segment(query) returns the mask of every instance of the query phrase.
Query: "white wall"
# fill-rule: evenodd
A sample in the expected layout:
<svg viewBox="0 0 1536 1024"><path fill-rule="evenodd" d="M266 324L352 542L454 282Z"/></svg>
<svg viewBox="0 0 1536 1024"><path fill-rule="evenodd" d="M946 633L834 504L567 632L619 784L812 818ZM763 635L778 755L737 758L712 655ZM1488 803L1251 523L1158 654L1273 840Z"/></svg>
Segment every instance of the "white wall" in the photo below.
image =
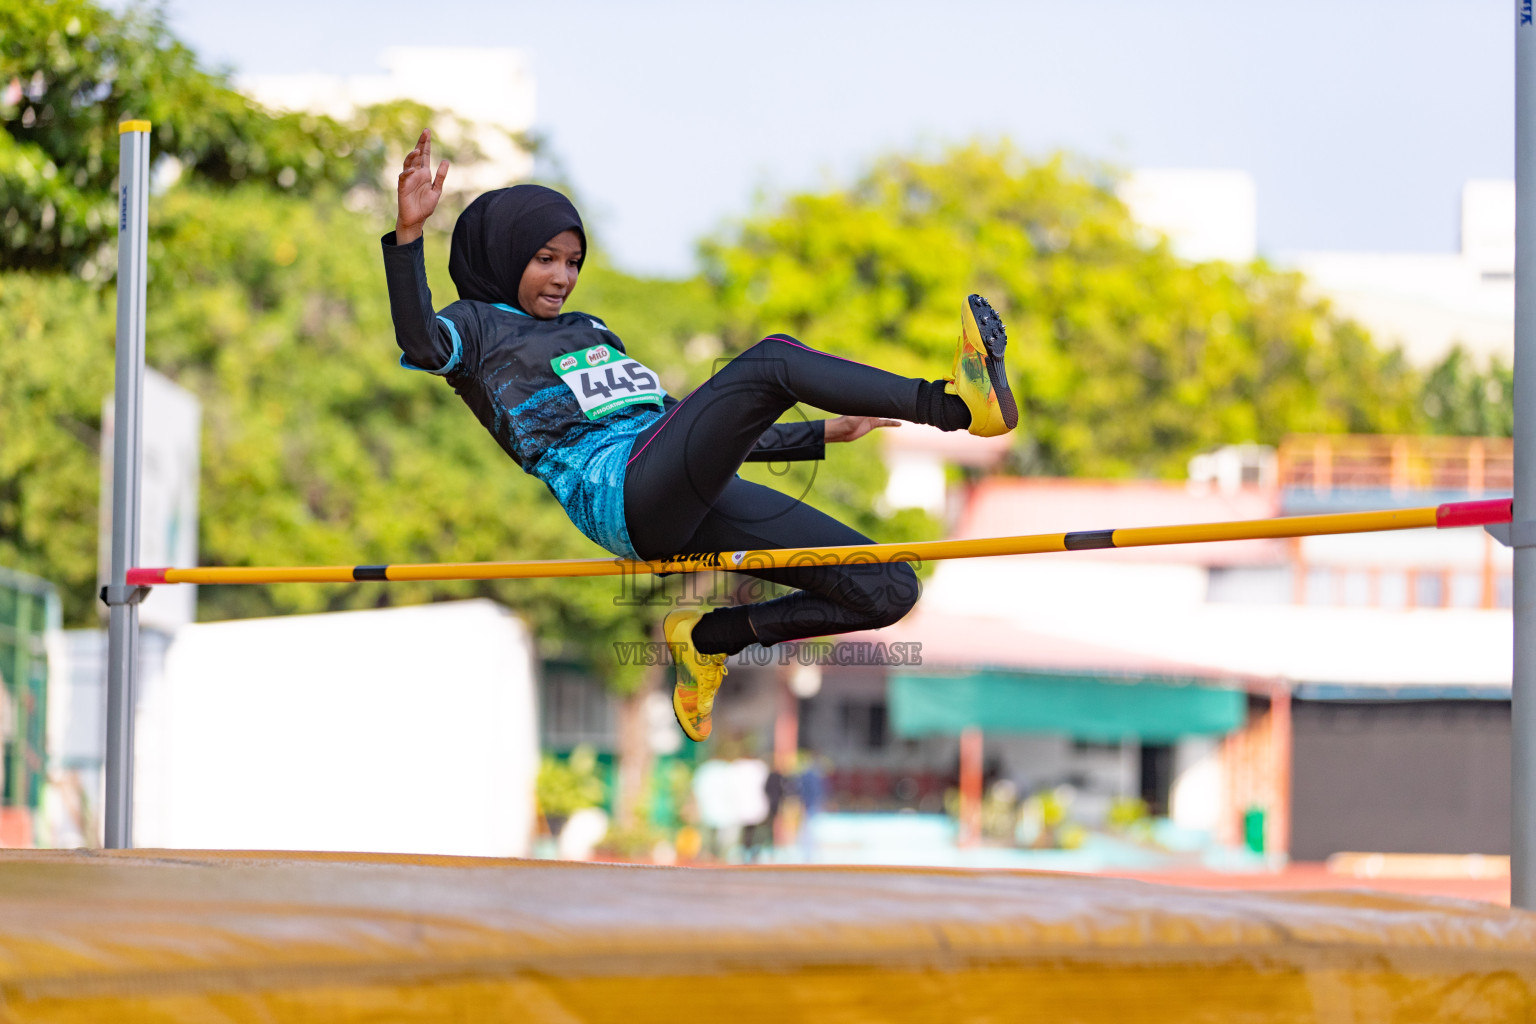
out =
<svg viewBox="0 0 1536 1024"><path fill-rule="evenodd" d="M1456 253L1370 253L1322 252L1296 254L1292 264L1305 276L1314 294L1330 300L1337 313L1361 322L1380 345L1402 344L1409 361L1421 366L1434 364L1459 342L1482 360L1497 354L1508 364L1513 354L1514 283L1506 271L1485 267Z"/></svg>
<svg viewBox="0 0 1536 1024"><path fill-rule="evenodd" d="M1257 248L1257 219L1256 186L1251 176L1244 171L1199 169L1138 169L1123 182L1118 193L1136 221L1144 227L1166 236L1174 253L1184 259L1195 261L1221 260L1242 264L1253 259Z"/></svg>
<svg viewBox="0 0 1536 1024"><path fill-rule="evenodd" d="M135 790L135 844L142 847L329 850L512 856L527 854L534 814L533 787L538 758L533 651L526 626L490 601L468 601L405 608L200 624L184 627L170 647L163 677L151 680L139 703Z"/></svg>
<svg viewBox="0 0 1536 1024"><path fill-rule="evenodd" d="M1512 551L1494 542L1480 529L1420 529L1367 534L1326 535L1303 538L1299 542L1302 559L1309 565L1363 566L1381 568L1429 569L1454 568L1481 570L1485 559L1491 557L1495 569L1509 572L1512 568Z"/></svg>
<svg viewBox="0 0 1536 1024"><path fill-rule="evenodd" d="M1296 254L1294 264L1307 278L1315 293L1330 299L1338 312L1361 321L1380 343L1401 343L1411 361L1421 365L1434 364L1455 344L1460 343L1481 359L1496 355L1509 364L1513 354L1514 281L1514 182L1505 180L1472 180L1463 186L1460 227L1461 248L1459 253L1393 253L1323 252Z"/></svg>
<svg viewBox="0 0 1536 1024"><path fill-rule="evenodd" d="M1494 271L1513 271L1515 257L1515 181L1505 180L1469 180L1463 188L1460 236L1462 255L1477 266Z"/></svg>
<svg viewBox="0 0 1536 1024"><path fill-rule="evenodd" d="M1035 613L1054 614L1069 608L1073 614L1091 615L1112 608L1131 614L1148 606L1192 608L1206 604L1209 574L1203 565L1100 560L1074 555L1032 555L1021 559L964 559L941 562L924 588L924 602L929 606L953 614L1031 618Z"/></svg>

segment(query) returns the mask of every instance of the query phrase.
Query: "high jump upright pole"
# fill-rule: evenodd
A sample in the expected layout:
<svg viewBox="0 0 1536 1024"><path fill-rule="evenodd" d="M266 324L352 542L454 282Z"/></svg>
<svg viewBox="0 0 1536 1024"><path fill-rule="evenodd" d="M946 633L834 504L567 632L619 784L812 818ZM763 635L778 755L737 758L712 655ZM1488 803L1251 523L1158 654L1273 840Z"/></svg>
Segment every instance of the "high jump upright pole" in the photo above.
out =
<svg viewBox="0 0 1536 1024"><path fill-rule="evenodd" d="M1531 534L1536 516L1536 27L1533 23L1532 0L1515 0L1516 36L1515 126L1516 216L1514 406L1514 503L1510 530L1514 575L1513 616L1514 643L1512 687L1511 898L1514 907L1536 909L1536 537Z"/></svg>
<svg viewBox="0 0 1536 1024"><path fill-rule="evenodd" d="M132 846L132 795L136 683L139 642L139 603L147 588L127 586L127 572L139 559L143 381L145 370L145 335L150 122L130 119L121 123L118 210L117 322L114 391L114 433L110 569L101 599L109 606L105 784L104 845L115 850Z"/></svg>

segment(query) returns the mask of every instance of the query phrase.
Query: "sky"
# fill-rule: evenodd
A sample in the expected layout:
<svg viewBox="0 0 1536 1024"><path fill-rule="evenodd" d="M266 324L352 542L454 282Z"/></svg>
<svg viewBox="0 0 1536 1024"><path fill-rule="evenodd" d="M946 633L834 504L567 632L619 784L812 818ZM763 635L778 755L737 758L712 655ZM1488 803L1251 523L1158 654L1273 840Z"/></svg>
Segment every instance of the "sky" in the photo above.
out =
<svg viewBox="0 0 1536 1024"><path fill-rule="evenodd" d="M537 123L574 186L595 243L631 272L676 276L694 270L696 242L782 194L847 185L877 156L894 151L936 153L949 144L1007 137L1031 154L1064 149L1126 167L1238 169L1256 179L1260 252L1278 260L1301 250L1450 251L1456 249L1460 187L1467 179L1513 177L1514 0L1292 0L1286 4L1201 0L867 2L786 0L758 3L417 0L273 0L247 5L218 0L167 0L169 25L209 63L244 73L377 73L381 50L398 44L515 46L528 54L537 87Z"/></svg>

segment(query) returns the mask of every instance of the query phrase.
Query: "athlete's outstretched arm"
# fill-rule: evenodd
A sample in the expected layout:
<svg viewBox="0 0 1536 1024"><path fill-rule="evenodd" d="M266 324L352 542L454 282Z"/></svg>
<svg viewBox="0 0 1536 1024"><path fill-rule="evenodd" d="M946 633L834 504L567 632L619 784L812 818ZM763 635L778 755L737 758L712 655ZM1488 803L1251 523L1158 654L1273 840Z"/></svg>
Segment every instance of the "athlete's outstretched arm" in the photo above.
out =
<svg viewBox="0 0 1536 1024"><path fill-rule="evenodd" d="M859 439L875 429L899 425L900 421L886 418L863 416L839 416L830 419L776 424L763 434L745 460L749 462L771 462L816 461L825 457L825 445L829 443L849 442Z"/></svg>
<svg viewBox="0 0 1536 1024"><path fill-rule="evenodd" d="M825 445L824 420L809 421L778 423L771 427L760 436L755 446L744 459L748 462L775 462L818 461L825 457Z"/></svg>
<svg viewBox="0 0 1536 1024"><path fill-rule="evenodd" d="M899 426L901 421L887 418L867 416L852 416L844 415L825 421L825 439L826 443L850 442L858 439L878 428Z"/></svg>
<svg viewBox="0 0 1536 1024"><path fill-rule="evenodd" d="M397 186L398 208L396 230L383 236L382 247L392 316L403 365L439 374L449 373L466 363L465 339L476 343L477 325L468 317L463 324L435 314L425 272L421 241L423 225L436 208L448 168L448 161L441 162L434 179L431 168L431 132L423 130L414 149L406 155Z"/></svg>
<svg viewBox="0 0 1536 1024"><path fill-rule="evenodd" d="M434 178L431 162L431 139L429 130L423 130L414 149L406 155L397 183L398 206L396 232L397 244L407 244L421 237L424 223L435 212L450 163L446 160L441 161Z"/></svg>
<svg viewBox="0 0 1536 1024"><path fill-rule="evenodd" d="M403 354L402 366L445 375L463 366L475 366L478 360L479 325L474 316L463 314L464 304L455 304L441 315L435 313L425 271L421 237L407 244L397 244L398 232L390 232L382 237L382 252L396 341Z"/></svg>

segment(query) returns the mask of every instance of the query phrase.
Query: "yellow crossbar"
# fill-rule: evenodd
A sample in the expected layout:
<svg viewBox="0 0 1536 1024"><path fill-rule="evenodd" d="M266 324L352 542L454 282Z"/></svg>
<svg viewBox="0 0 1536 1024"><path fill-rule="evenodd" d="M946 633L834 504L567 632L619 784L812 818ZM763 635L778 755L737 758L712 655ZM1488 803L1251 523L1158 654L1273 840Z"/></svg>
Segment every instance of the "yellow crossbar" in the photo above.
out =
<svg viewBox="0 0 1536 1024"><path fill-rule="evenodd" d="M128 585L193 584L267 584L296 582L429 581L618 576L708 571L749 571L816 565L912 562L1081 550L1390 531L1434 527L1470 526L1511 521L1511 500L1501 499L1396 510L1329 514L1198 524L892 544L703 553L653 561L632 561L618 558L307 567L213 567L128 570Z"/></svg>

